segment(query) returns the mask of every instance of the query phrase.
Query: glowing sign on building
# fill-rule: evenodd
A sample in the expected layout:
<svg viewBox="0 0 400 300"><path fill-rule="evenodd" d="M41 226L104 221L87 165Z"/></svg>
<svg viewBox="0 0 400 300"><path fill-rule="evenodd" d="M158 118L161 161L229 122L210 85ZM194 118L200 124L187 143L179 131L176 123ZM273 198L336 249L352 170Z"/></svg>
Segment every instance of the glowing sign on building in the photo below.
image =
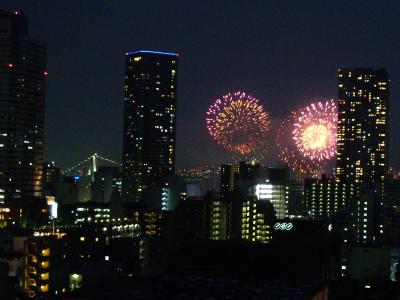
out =
<svg viewBox="0 0 400 300"><path fill-rule="evenodd" d="M274 228L274 230L288 231L293 229L293 223L287 222L289 223L283 222L278 222L280 223L275 223Z"/></svg>

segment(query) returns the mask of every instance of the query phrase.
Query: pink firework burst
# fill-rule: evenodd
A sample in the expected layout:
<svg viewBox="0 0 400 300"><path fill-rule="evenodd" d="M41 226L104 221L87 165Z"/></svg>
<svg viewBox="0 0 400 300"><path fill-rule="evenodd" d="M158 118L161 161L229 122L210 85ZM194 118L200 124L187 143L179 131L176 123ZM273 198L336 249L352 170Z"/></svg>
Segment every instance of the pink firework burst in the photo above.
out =
<svg viewBox="0 0 400 300"><path fill-rule="evenodd" d="M313 103L297 111L295 119L293 134L293 138L298 149L303 156L311 159L312 160L328 160L336 155L337 123L338 117L336 103L331 99L330 101L320 102Z"/></svg>
<svg viewBox="0 0 400 300"><path fill-rule="evenodd" d="M276 143L279 151L278 156L282 162L288 165L291 170L296 174L302 177L309 176L316 176L326 170L331 161L335 158L336 152L337 120L337 109L334 99L327 101L320 101L309 105L305 107L292 112L289 117L282 122L277 132Z"/></svg>

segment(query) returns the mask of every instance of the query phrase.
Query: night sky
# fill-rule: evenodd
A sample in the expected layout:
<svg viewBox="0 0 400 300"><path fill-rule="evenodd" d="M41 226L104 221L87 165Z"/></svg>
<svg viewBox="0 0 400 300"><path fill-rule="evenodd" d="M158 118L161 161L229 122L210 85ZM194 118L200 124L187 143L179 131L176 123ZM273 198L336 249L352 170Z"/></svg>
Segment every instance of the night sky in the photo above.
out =
<svg viewBox="0 0 400 300"><path fill-rule="evenodd" d="M400 114L400 1L222 1L164 1L117 1L93 0L79 1L1 0L1 8L8 10L23 10L30 20L30 35L48 43L48 73L45 136L45 158L56 162L62 168L68 167L95 152L119 161L122 155L123 86L125 51L144 49L179 52L177 126L177 168L210 163L219 164L227 161L228 157L223 149L210 139L204 122L205 112L214 99L230 91L244 90L261 100L276 125L292 110L317 98L337 98L337 71L338 67L360 67L387 68L391 77L391 166L400 168L399 146ZM276 157L272 153L268 160L274 162Z"/></svg>

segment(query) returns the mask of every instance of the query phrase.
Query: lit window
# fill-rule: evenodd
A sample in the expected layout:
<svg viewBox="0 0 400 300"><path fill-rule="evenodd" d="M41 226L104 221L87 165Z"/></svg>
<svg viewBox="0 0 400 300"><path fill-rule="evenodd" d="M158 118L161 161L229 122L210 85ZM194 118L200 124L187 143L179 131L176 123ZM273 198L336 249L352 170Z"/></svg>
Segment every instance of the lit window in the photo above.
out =
<svg viewBox="0 0 400 300"><path fill-rule="evenodd" d="M48 280L49 278L49 273L48 272L46 273L42 273L41 275L41 279L44 280Z"/></svg>
<svg viewBox="0 0 400 300"><path fill-rule="evenodd" d="M46 285L42 285L40 288L41 292L48 292L49 290L49 286L47 283Z"/></svg>

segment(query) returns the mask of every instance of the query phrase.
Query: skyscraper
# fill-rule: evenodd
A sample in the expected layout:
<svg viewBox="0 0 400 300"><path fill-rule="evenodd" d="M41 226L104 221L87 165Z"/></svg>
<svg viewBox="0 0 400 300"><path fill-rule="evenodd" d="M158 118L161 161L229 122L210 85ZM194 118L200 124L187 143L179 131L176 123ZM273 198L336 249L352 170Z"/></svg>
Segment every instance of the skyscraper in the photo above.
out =
<svg viewBox="0 0 400 300"><path fill-rule="evenodd" d="M345 69L339 70L338 117L337 165L336 174L341 181L358 184L370 180L383 181L388 171L389 114L389 79L387 71L383 69L376 70L365 68L357 68L355 69Z"/></svg>
<svg viewBox="0 0 400 300"><path fill-rule="evenodd" d="M177 89L177 72L178 54L172 53L149 51L126 52L125 96L124 101L124 126L123 149L123 166L122 197L126 202L143 202L149 188L162 186L166 184L168 176L173 175L175 158L175 136Z"/></svg>
<svg viewBox="0 0 400 300"><path fill-rule="evenodd" d="M384 186L388 171L389 113L389 77L387 71L383 69L356 68L339 70L338 117L337 162L336 175L337 181L341 188L352 215L352 227L354 241L362 243L374 243L383 239L383 215L385 191Z"/></svg>
<svg viewBox="0 0 400 300"><path fill-rule="evenodd" d="M23 203L27 198L40 197L42 193L41 188L43 161L43 137L44 125L46 69L46 46L41 42L30 38L28 34L28 19L19 12L11 13L0 9L0 202L11 202L19 198Z"/></svg>

